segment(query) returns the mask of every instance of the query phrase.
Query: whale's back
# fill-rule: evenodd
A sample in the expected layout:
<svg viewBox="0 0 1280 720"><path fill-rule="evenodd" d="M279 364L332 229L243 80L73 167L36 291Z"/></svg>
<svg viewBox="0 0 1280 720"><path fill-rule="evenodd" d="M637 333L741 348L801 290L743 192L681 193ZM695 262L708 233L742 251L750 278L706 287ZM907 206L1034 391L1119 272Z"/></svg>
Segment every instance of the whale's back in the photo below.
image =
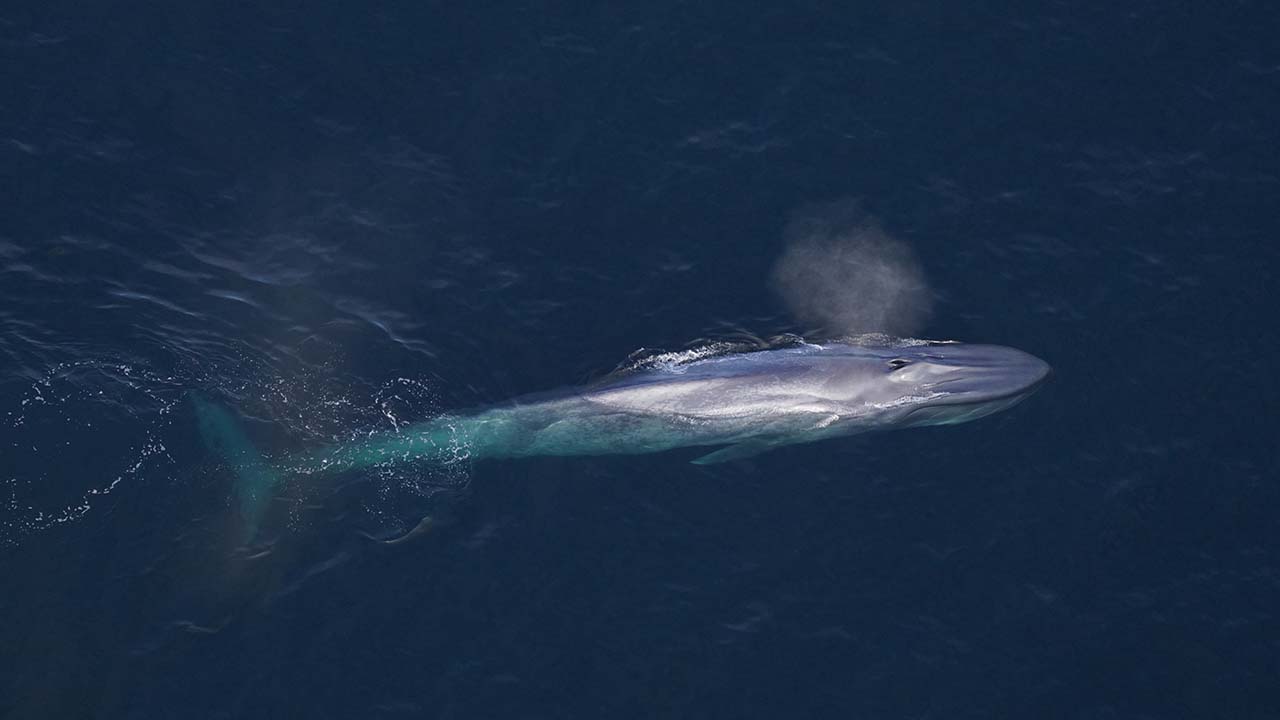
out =
<svg viewBox="0 0 1280 720"><path fill-rule="evenodd" d="M637 413L658 413L696 418L708 418L771 415L789 412L830 413L832 394L840 394L841 379L846 378L851 368L847 358L825 356L811 348L787 348L706 358L688 364L647 368L598 385L583 392L582 397L590 402L620 410Z"/></svg>

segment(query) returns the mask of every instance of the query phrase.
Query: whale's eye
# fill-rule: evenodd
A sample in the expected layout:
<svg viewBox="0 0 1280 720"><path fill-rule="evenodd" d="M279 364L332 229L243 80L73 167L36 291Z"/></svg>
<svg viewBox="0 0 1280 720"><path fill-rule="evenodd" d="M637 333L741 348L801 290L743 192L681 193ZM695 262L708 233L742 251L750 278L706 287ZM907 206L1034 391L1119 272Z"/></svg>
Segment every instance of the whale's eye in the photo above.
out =
<svg viewBox="0 0 1280 720"><path fill-rule="evenodd" d="M910 364L910 360L899 358L890 360L888 364L895 370L899 369L905 366Z"/></svg>

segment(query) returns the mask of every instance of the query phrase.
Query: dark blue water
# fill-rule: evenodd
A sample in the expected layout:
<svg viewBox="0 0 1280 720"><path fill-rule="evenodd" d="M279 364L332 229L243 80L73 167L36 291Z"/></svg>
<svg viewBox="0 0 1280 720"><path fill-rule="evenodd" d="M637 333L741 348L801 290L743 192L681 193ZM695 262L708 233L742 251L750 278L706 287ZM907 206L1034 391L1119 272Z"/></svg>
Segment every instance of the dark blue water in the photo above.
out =
<svg viewBox="0 0 1280 720"><path fill-rule="evenodd" d="M11 718L501 717L1280 718L1280 482L1275 284L1280 270L1280 18L1268 4L822 4L442 5L427 3L30 5L0 9L0 717ZM1014 345L1051 361L1056 378L1026 404L978 423L790 447L739 464L693 467L696 449L655 456L539 459L449 468L403 467L283 490L265 523L273 543L259 555L235 546L231 475L201 444L187 395L197 390L234 409L260 447L281 451L599 376L641 347L679 348L699 338L802 331L767 284L789 219L808 205L853 198L917 252L937 301L924 335Z"/></svg>

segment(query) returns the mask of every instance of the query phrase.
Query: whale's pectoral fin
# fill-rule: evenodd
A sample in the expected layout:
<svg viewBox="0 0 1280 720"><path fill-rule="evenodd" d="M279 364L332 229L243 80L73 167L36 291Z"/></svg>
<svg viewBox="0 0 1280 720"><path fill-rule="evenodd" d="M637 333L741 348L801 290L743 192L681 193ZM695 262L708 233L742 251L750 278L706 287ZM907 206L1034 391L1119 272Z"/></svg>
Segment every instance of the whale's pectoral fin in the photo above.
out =
<svg viewBox="0 0 1280 720"><path fill-rule="evenodd" d="M755 440L740 443L717 450L692 460L692 464L705 465L721 463L753 457L769 450L783 443L772 441Z"/></svg>

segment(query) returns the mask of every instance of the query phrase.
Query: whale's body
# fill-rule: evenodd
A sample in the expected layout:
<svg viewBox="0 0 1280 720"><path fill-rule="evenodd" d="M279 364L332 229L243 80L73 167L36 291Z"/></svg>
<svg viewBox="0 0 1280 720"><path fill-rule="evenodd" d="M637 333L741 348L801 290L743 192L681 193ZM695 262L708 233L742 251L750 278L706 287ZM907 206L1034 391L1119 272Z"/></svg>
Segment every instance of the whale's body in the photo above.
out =
<svg viewBox="0 0 1280 720"><path fill-rule="evenodd" d="M653 453L690 446L725 446L693 461L707 464L748 457L779 446L885 429L966 422L1008 408L1033 392L1050 372L1048 364L1020 350L998 346L926 341L896 341L882 344L806 343L782 348L709 357L686 362L657 363L598 384L529 396L460 416L439 418L356 443L322 450L286 463L293 471L309 473L352 470L401 461Z"/></svg>
<svg viewBox="0 0 1280 720"><path fill-rule="evenodd" d="M237 476L236 495L247 538L251 538L282 477L329 475L409 461L450 462L507 458L654 453L684 447L716 447L692 462L710 464L750 457L775 447L887 429L963 423L1006 409L1030 395L1051 374L1048 364L1025 352L1001 346L880 338L873 342L801 343L773 349L707 356L698 352L654 362L591 385L527 396L471 412L454 414L272 462L259 455L230 411L198 396L193 398L202 436L231 464Z"/></svg>

